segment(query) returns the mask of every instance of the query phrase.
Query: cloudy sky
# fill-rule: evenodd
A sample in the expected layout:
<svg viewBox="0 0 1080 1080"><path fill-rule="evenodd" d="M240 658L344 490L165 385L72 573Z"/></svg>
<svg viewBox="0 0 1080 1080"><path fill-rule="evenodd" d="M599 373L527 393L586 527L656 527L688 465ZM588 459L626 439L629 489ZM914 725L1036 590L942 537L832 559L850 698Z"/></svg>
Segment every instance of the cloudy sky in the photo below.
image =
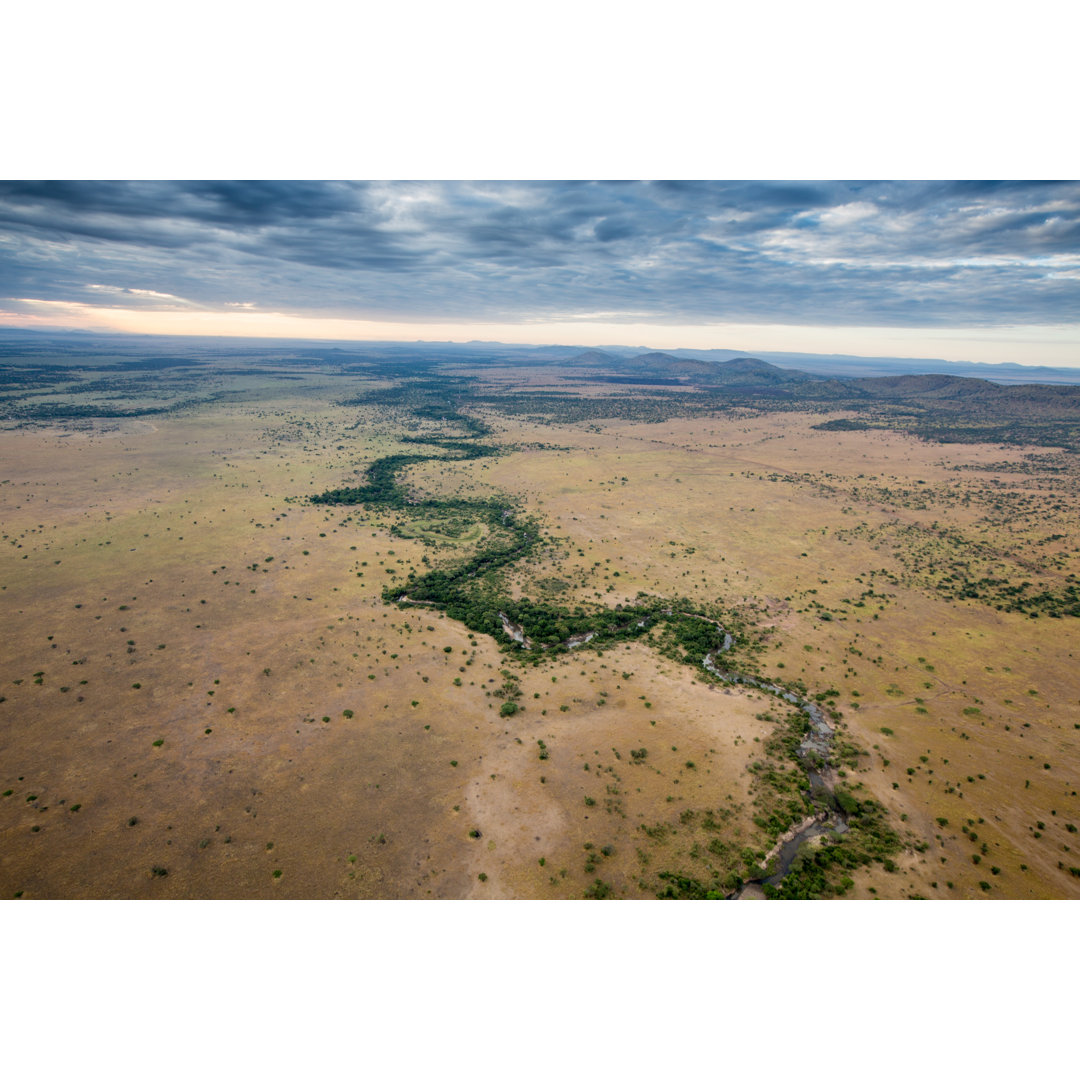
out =
<svg viewBox="0 0 1080 1080"><path fill-rule="evenodd" d="M205 334L209 333L359 339L497 340L514 342L807 351L1080 365L1080 183L824 182L731 183L603 182L426 182L280 182L0 182L0 325Z"/></svg>

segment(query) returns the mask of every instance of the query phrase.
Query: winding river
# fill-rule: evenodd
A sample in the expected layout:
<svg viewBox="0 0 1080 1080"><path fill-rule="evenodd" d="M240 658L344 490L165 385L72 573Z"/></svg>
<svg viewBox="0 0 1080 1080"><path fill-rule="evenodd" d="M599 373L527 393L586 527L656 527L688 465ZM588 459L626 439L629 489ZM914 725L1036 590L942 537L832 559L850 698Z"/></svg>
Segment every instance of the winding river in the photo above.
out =
<svg viewBox="0 0 1080 1080"><path fill-rule="evenodd" d="M741 899L749 891L756 894L763 885L778 886L788 872L802 846L817 836L847 832L846 816L832 796L836 776L829 760L834 732L821 706L780 685L722 669L717 664L717 659L732 648L735 639L718 621L680 611L678 614L711 622L724 632L723 643L704 658L703 667L722 681L758 689L796 706L808 715L809 727L796 752L805 769L809 782L811 795L825 795L823 808L813 815L807 817L780 836L761 864L762 875L746 881L726 899ZM504 612L499 612L504 632L524 649L532 649L534 644L521 627L511 621ZM596 635L590 633L577 635L566 640L566 647L574 648L586 643ZM670 608L665 614L672 615Z"/></svg>
<svg viewBox="0 0 1080 1080"><path fill-rule="evenodd" d="M772 872L745 882L726 899L742 899L749 889L766 885L777 887L788 872L801 847L812 838L830 833L841 834L847 830L846 816L832 796L836 776L829 760L834 732L821 706L779 685L721 669L716 666L715 658L731 647L731 635L726 633L724 644L704 658L703 666L713 674L724 681L753 687L773 695L801 709L809 717L809 729L797 748L797 755L804 764L809 781L811 794L826 793L826 806L815 815L808 817L782 835L761 865L762 872L775 859Z"/></svg>
<svg viewBox="0 0 1080 1080"><path fill-rule="evenodd" d="M809 717L809 728L796 751L809 779L811 795L822 796L823 809L782 834L761 865L762 876L746 882L728 898L741 898L750 887L776 886L788 872L801 846L815 836L846 831L846 816L836 803L830 753L834 733L820 706L779 685L717 667L717 658L732 648L735 638L717 620L689 612L674 612L669 607L663 614L697 619L712 623L723 635L722 644L704 657L703 667L722 681L752 687L773 695L801 709ZM401 456L378 459L368 467L368 484L362 488L339 489L311 497L315 503L385 505L409 504L409 495L396 480L397 472L416 461L437 459L435 454ZM523 649L530 650L536 647L523 627L513 622L504 611L498 612L503 631ZM488 453L463 442L416 439L463 453L453 460L470 460ZM455 413L441 416L443 420L455 419L465 424L468 438L488 433L484 424ZM571 649L587 644L597 635L595 630L569 636L563 644ZM501 559L527 550L531 535L526 529L516 549L497 553ZM413 600L404 592L397 597L397 603L442 607L438 600ZM489 559L465 565L470 579L487 567ZM500 519L504 526L513 521L511 510L503 508ZM648 615L635 624L643 629L649 622ZM540 650L550 647L541 643ZM464 504L453 504L456 510Z"/></svg>

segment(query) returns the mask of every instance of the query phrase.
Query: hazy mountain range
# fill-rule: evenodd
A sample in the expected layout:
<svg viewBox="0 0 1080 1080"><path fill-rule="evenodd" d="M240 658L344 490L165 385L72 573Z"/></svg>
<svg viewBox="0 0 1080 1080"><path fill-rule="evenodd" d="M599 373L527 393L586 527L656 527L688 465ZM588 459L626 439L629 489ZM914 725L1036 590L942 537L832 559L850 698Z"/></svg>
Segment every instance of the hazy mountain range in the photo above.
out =
<svg viewBox="0 0 1080 1080"><path fill-rule="evenodd" d="M714 366L733 361L766 361L773 374L760 367L727 368L724 381L755 371L759 377L782 381L776 369L818 377L846 378L908 374L939 374L974 377L998 383L1080 384L1080 368L1060 368L1007 363L995 364L898 357L868 357L834 354L756 352L728 349L695 350L691 349L652 350L642 347L611 346L583 351L580 346L526 346L487 341L453 342L423 341L307 341L290 339L195 337L99 333L77 330L38 331L0 327L0 360L5 362L72 363L83 357L110 355L134 357L151 353L192 357L260 355L302 355L330 359L415 357L436 354L449 358L488 360L501 359L537 362L571 361L579 367L588 356L609 364L627 364L626 373L652 370L655 375L705 373ZM672 359L691 362L685 368L670 368Z"/></svg>

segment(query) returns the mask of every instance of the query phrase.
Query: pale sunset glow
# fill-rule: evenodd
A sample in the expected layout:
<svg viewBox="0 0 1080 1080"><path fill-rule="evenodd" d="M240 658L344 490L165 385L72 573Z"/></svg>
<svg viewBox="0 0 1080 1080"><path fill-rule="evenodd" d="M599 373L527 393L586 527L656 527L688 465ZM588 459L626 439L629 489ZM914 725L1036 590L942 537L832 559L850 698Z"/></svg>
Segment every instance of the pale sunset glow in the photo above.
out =
<svg viewBox="0 0 1080 1080"><path fill-rule="evenodd" d="M186 310L155 311L24 299L25 312L0 312L0 325L34 329L65 329L123 333L339 341L444 341L448 342L493 341L521 345L561 345L570 342L586 347L633 345L659 349L700 349L737 348L747 352L818 352L868 356L883 355L935 357L953 361L1080 366L1075 326L1005 326L974 331L945 328L933 331L911 328L843 326L827 327L742 324L667 325L643 322L577 321L541 321L526 323L444 323L362 320L232 308L226 311Z"/></svg>

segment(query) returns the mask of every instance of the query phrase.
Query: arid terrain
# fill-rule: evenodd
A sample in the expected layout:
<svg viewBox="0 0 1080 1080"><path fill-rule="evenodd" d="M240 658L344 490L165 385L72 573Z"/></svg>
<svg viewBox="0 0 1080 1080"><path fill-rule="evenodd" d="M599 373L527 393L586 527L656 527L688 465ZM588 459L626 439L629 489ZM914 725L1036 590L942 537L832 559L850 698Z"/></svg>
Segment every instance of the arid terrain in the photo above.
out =
<svg viewBox="0 0 1080 1080"><path fill-rule="evenodd" d="M731 894L755 877L781 832L811 812L786 733L800 711L757 687L721 681L679 651L680 623L637 625L629 636L523 651L504 633L478 631L429 600L395 603L428 574L494 544L506 522L533 521L538 539L490 576L491 587L566 621L645 603L732 628L734 669L785 685L829 708L838 734L832 765L855 824L841 856L802 879L810 896L943 899L1080 897L1079 458L1063 445L929 440L895 425L860 427L849 401L794 410L746 400L682 409L703 391L676 379L659 397L586 368L462 363L417 371L277 357L165 370L77 370L6 384L7 419L0 424L0 896L31 898L632 898ZM374 502L311 502L313 496L361 486L372 462L412 454L395 475L428 510Z"/></svg>

